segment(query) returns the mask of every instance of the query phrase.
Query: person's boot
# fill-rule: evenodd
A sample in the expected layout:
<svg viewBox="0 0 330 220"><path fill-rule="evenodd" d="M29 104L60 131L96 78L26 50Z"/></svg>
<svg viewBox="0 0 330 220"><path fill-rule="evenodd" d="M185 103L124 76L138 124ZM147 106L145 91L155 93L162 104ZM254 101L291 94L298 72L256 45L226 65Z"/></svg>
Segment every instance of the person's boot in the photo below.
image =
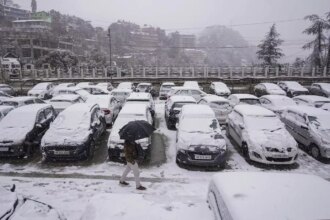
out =
<svg viewBox="0 0 330 220"><path fill-rule="evenodd" d="M140 190L146 190L146 187L145 187L141 185L135 189Z"/></svg>
<svg viewBox="0 0 330 220"><path fill-rule="evenodd" d="M128 182L124 181L120 181L119 184L124 186L128 186L130 184Z"/></svg>

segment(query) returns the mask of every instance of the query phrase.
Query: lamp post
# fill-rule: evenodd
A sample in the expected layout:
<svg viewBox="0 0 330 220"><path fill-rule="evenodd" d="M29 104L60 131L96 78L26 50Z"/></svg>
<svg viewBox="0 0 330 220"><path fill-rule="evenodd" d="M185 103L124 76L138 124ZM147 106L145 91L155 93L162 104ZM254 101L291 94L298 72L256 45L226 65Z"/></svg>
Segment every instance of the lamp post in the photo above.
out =
<svg viewBox="0 0 330 220"><path fill-rule="evenodd" d="M112 58L111 43L111 31L109 26L108 30L109 44L109 54L110 68L112 64Z"/></svg>

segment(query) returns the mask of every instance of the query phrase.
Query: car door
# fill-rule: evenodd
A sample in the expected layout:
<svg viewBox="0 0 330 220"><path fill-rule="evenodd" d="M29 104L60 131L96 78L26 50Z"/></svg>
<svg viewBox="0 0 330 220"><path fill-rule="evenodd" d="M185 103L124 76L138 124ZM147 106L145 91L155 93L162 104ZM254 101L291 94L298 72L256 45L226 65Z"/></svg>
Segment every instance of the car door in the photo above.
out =
<svg viewBox="0 0 330 220"><path fill-rule="evenodd" d="M241 130L239 126L243 123L243 119L241 115L235 111L233 111L230 115L228 122L228 128L229 134L234 140L234 141L240 145L242 141L241 136Z"/></svg>
<svg viewBox="0 0 330 220"><path fill-rule="evenodd" d="M94 108L92 112L91 123L93 131L94 132L93 135L94 140L97 140L100 136L104 129L104 123L101 122L101 113L99 108Z"/></svg>
<svg viewBox="0 0 330 220"><path fill-rule="evenodd" d="M295 113L295 131L298 142L302 143L303 145L308 146L310 142L310 136L307 123L305 119L302 115Z"/></svg>

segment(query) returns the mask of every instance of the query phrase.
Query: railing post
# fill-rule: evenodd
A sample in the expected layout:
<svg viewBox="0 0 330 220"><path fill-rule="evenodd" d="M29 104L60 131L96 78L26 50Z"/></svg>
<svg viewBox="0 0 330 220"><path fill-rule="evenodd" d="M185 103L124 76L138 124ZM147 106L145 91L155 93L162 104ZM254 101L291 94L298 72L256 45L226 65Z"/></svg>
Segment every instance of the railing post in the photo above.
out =
<svg viewBox="0 0 330 220"><path fill-rule="evenodd" d="M268 65L265 69L265 72L264 75L266 79L268 76L269 67Z"/></svg>
<svg viewBox="0 0 330 220"><path fill-rule="evenodd" d="M143 67L143 77L145 77L145 67Z"/></svg>
<svg viewBox="0 0 330 220"><path fill-rule="evenodd" d="M57 68L57 78L60 79L61 71L60 67L58 70Z"/></svg>
<svg viewBox="0 0 330 220"><path fill-rule="evenodd" d="M48 69L44 70L46 71L46 78L49 79L49 70Z"/></svg>
<svg viewBox="0 0 330 220"><path fill-rule="evenodd" d="M134 76L134 72L133 67L130 68L131 72L131 78L135 77Z"/></svg>
<svg viewBox="0 0 330 220"><path fill-rule="evenodd" d="M327 71L327 67L325 65L323 72L323 77L326 77Z"/></svg>
<svg viewBox="0 0 330 220"><path fill-rule="evenodd" d="M94 67L92 70L92 77L95 78L96 73L96 69Z"/></svg>
<svg viewBox="0 0 330 220"><path fill-rule="evenodd" d="M256 67L253 67L253 77L257 76L256 75Z"/></svg>
<svg viewBox="0 0 330 220"><path fill-rule="evenodd" d="M194 77L195 73L195 67L192 67L192 79Z"/></svg>
<svg viewBox="0 0 330 220"><path fill-rule="evenodd" d="M232 78L233 74L232 69L232 67L229 67L230 74L230 78Z"/></svg>
<svg viewBox="0 0 330 220"><path fill-rule="evenodd" d="M156 72L155 73L157 79L158 77L158 66L156 66Z"/></svg>
<svg viewBox="0 0 330 220"><path fill-rule="evenodd" d="M71 66L68 70L70 80L71 78L72 80L72 70Z"/></svg>
<svg viewBox="0 0 330 220"><path fill-rule="evenodd" d="M276 70L276 77L280 76L279 75L279 67L277 65Z"/></svg>
<svg viewBox="0 0 330 220"><path fill-rule="evenodd" d="M315 77L315 67L313 67L312 72L312 77Z"/></svg>
<svg viewBox="0 0 330 220"><path fill-rule="evenodd" d="M80 68L80 72L81 78L84 78L84 70L81 66Z"/></svg>
<svg viewBox="0 0 330 220"><path fill-rule="evenodd" d="M209 67L208 66L206 67L205 76L203 77L208 78L209 72Z"/></svg>
<svg viewBox="0 0 330 220"><path fill-rule="evenodd" d="M289 65L288 68L287 76L291 76L291 67Z"/></svg>
<svg viewBox="0 0 330 220"><path fill-rule="evenodd" d="M180 67L179 70L180 78L182 78L182 67Z"/></svg>
<svg viewBox="0 0 330 220"><path fill-rule="evenodd" d="M170 78L171 73L170 68L169 66L168 68L168 77Z"/></svg>
<svg viewBox="0 0 330 220"><path fill-rule="evenodd" d="M117 77L120 78L121 78L121 73L120 68L116 67Z"/></svg>
<svg viewBox="0 0 330 220"><path fill-rule="evenodd" d="M218 72L218 78L222 77L221 76L221 68L219 67L217 68Z"/></svg>
<svg viewBox="0 0 330 220"><path fill-rule="evenodd" d="M300 76L303 77L304 75L304 70L305 66L303 66L302 68L301 66L301 71Z"/></svg>
<svg viewBox="0 0 330 220"><path fill-rule="evenodd" d="M242 71L241 74L242 72L241 77L244 78L245 74L245 67L241 67Z"/></svg>

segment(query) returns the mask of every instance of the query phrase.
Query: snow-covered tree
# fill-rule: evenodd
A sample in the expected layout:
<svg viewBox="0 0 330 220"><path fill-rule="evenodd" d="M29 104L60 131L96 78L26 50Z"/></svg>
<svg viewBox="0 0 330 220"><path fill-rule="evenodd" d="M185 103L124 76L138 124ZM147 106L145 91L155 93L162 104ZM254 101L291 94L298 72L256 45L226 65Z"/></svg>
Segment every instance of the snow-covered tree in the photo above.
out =
<svg viewBox="0 0 330 220"><path fill-rule="evenodd" d="M280 34L276 31L276 27L274 23L270 29L270 30L266 35L264 40L262 40L260 45L258 45L259 50L257 51L258 59L263 60L263 64L268 66L272 66L277 64L277 60L284 56L281 49L279 47L283 42L284 41L279 38Z"/></svg>
<svg viewBox="0 0 330 220"><path fill-rule="evenodd" d="M32 13L36 13L37 11L37 4L36 0L32 0L31 3L31 7Z"/></svg>

